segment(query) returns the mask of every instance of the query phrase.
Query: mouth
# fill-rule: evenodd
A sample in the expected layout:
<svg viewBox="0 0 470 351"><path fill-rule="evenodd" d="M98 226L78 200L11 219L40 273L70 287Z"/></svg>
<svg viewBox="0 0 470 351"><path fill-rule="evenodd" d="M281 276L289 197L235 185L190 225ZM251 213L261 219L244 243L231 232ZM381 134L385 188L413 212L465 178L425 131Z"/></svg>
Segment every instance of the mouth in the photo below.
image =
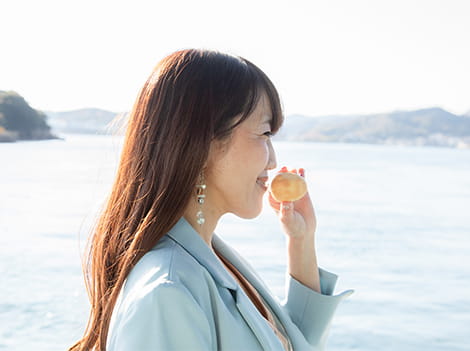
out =
<svg viewBox="0 0 470 351"><path fill-rule="evenodd" d="M256 182L265 192L268 188L268 187L267 183L269 178L267 177L258 177L256 181Z"/></svg>

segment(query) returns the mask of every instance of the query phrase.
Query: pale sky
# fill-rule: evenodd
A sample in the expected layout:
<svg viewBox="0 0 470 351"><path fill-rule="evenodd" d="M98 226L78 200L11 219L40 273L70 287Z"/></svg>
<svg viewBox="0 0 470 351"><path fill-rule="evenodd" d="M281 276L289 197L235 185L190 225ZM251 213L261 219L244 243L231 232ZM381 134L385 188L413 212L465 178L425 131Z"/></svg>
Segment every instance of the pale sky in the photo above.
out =
<svg viewBox="0 0 470 351"><path fill-rule="evenodd" d="M2 2L0 9L0 90L16 90L34 107L43 110L59 111L87 107L96 107L118 112L130 110L138 91L157 62L166 55L179 49L193 47L215 49L242 56L253 62L267 73L279 90L286 114L298 113L315 116L320 115L381 112L439 106L459 115L470 110L470 0L363 0L261 1L251 0L223 1L179 1L16 0Z"/></svg>

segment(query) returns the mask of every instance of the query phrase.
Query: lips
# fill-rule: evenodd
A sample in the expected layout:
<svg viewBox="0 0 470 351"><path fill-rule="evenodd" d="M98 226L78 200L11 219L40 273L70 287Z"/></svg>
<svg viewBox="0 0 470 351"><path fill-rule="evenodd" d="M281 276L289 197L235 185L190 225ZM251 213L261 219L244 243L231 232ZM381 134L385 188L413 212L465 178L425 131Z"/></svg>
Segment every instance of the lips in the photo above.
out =
<svg viewBox="0 0 470 351"><path fill-rule="evenodd" d="M261 186L264 190L267 190L268 188L267 184L266 184L269 178L267 176L265 177L258 177L256 181L257 184Z"/></svg>

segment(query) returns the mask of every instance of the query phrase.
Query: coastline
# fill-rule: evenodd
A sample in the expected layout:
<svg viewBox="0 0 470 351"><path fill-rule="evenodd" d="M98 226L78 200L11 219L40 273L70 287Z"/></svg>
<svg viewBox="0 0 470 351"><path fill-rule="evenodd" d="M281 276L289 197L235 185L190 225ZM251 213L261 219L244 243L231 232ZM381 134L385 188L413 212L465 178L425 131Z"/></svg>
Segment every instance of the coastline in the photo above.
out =
<svg viewBox="0 0 470 351"><path fill-rule="evenodd" d="M49 132L45 133L41 131L35 135L29 138L19 138L17 133L6 130L4 131L0 131L0 143L11 143L25 141L32 141L49 140L53 140L58 139L62 140L64 139L60 137L53 134Z"/></svg>

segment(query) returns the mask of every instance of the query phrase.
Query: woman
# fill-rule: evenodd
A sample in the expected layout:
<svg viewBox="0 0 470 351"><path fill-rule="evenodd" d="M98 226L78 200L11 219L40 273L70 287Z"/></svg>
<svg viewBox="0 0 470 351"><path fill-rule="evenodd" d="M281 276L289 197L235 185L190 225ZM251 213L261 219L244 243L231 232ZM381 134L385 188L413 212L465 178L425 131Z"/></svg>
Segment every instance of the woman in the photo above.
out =
<svg viewBox="0 0 470 351"><path fill-rule="evenodd" d="M91 301L91 312L85 335L71 350L278 350L319 350L324 348L327 330L337 305L349 292L331 297L337 276L317 268L314 239L316 221L309 195L294 203L278 203L271 197L270 204L278 213L283 230L287 235L289 277L287 299L281 304L273 297L249 265L213 232L222 214L231 213L243 218L253 218L261 212L263 195L267 190L268 171L277 167L270 137L281 127L283 119L278 95L272 83L260 69L245 59L207 50L183 50L169 55L158 64L141 91L131 114L117 176L106 207L91 239L87 267L88 289Z"/></svg>

